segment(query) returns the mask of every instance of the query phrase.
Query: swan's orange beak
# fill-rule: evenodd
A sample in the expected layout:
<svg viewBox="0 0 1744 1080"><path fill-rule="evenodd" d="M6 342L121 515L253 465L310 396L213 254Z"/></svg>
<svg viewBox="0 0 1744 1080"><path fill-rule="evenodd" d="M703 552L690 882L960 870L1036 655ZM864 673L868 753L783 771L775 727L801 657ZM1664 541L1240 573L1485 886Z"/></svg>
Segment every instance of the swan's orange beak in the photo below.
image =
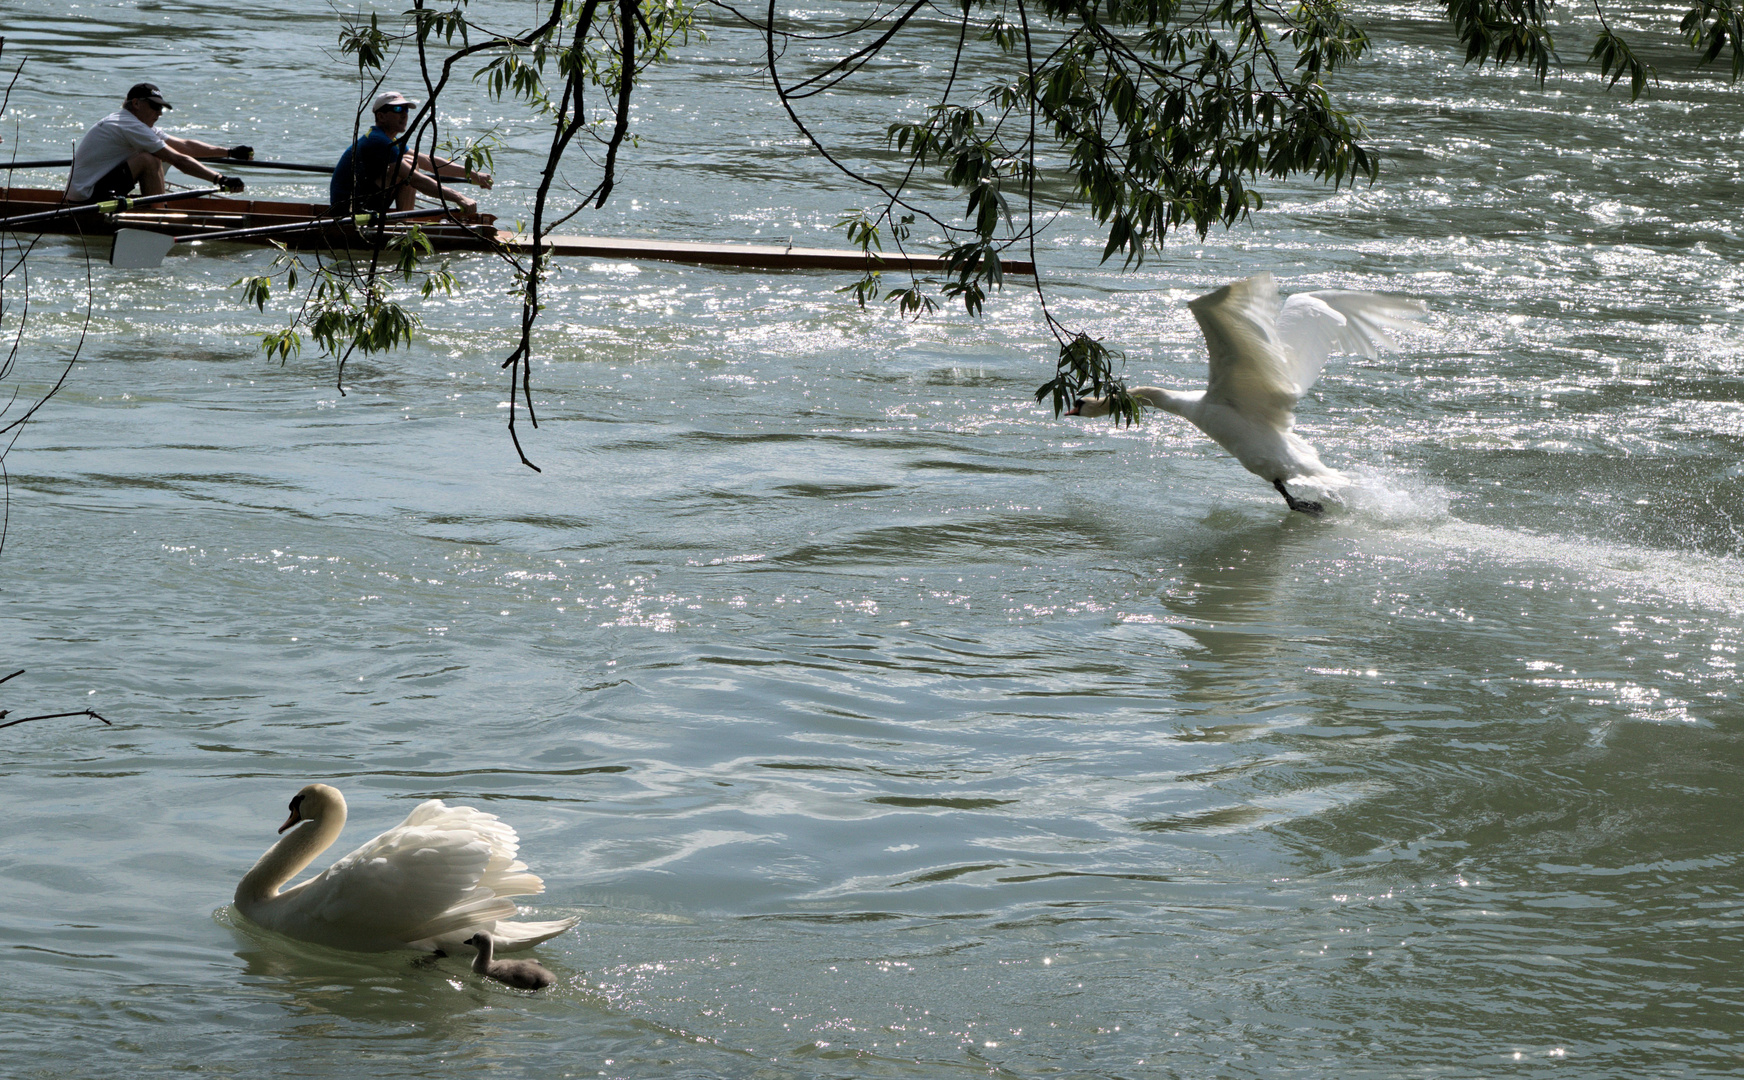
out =
<svg viewBox="0 0 1744 1080"><path fill-rule="evenodd" d="M1065 411L1062 415L1067 416L1081 416L1081 411L1082 401L1073 403L1071 408Z"/></svg>
<svg viewBox="0 0 1744 1080"><path fill-rule="evenodd" d="M280 835L305 819L301 819L298 810L293 809L285 822L277 831Z"/></svg>

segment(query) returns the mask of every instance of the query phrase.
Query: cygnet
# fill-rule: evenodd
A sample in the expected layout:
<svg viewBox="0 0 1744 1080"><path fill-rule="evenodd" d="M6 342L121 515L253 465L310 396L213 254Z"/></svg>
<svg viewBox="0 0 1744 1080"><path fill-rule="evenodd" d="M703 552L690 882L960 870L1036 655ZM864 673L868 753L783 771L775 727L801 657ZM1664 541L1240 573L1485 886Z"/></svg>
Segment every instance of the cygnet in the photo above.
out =
<svg viewBox="0 0 1744 1080"><path fill-rule="evenodd" d="M472 967L475 972L515 988L534 990L550 987L556 982L554 974L536 961L519 959L493 960L493 938L488 932L479 931L462 943L474 947L477 951Z"/></svg>

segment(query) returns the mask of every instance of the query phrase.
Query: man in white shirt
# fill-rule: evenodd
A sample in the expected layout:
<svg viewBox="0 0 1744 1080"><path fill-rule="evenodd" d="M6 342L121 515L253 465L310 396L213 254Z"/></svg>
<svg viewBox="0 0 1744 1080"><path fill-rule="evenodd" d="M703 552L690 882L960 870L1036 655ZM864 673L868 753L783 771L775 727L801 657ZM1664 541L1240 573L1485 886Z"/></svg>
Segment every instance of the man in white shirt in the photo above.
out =
<svg viewBox="0 0 1744 1080"><path fill-rule="evenodd" d="M228 177L201 163L197 158L253 158L253 149L245 145L227 149L197 140L164 135L153 127L163 113L172 108L153 83L134 84L120 110L101 119L77 144L66 191L68 202L84 202L123 197L137 184L145 195L162 194L165 189L165 164L174 165L178 170L236 193L244 189L241 178Z"/></svg>

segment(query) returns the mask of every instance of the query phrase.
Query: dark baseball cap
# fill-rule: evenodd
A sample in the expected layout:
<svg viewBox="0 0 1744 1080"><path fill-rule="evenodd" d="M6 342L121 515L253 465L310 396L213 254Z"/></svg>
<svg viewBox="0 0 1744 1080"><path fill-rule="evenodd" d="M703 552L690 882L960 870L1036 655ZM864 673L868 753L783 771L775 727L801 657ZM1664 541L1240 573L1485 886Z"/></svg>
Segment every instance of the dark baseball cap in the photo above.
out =
<svg viewBox="0 0 1744 1080"><path fill-rule="evenodd" d="M145 99L165 110L169 110L173 108L162 96L157 86L150 83L141 83L133 85L128 92L126 100Z"/></svg>

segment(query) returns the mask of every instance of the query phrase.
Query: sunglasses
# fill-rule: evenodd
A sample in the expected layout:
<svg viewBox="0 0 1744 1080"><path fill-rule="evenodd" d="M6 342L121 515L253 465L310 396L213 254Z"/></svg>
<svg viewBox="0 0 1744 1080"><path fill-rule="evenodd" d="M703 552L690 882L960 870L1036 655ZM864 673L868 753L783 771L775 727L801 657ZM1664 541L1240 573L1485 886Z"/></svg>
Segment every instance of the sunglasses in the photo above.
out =
<svg viewBox="0 0 1744 1080"><path fill-rule="evenodd" d="M412 106L408 104L394 105L386 106L376 111L383 111L402 114L410 113Z"/></svg>

